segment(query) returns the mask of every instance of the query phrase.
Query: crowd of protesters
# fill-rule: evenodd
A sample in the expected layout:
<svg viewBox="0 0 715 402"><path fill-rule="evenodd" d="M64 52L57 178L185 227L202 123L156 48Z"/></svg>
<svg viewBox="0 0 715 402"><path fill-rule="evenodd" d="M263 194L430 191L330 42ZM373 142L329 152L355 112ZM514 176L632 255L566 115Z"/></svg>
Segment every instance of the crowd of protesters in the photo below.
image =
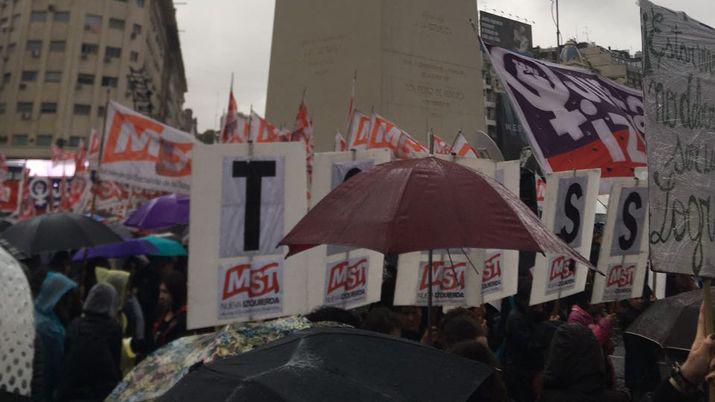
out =
<svg viewBox="0 0 715 402"><path fill-rule="evenodd" d="M381 302L350 311L334 307L323 307L306 316L311 321L330 321L423 343L491 366L496 371L480 389L479 400L524 402L597 401L601 402L640 401L697 401L703 396L698 392L709 373L711 338L703 336L688 356L681 356L682 365L673 376L661 375L662 352L654 343L635 337L622 335L624 329L646 309L652 298L647 289L644 297L609 305L589 305L590 290L552 303L529 306L530 278L526 275L520 279L518 293L496 305L487 304L479 308L434 309L430 323L424 307L393 306L395 261L387 259ZM37 259L25 261L35 302L37 339L33 378L33 401L82 401L103 400L120 381L126 372L149 353L186 334L186 259L132 257L118 262L99 259L80 264L72 264L68 253L57 253L44 265ZM623 344L625 358L624 381L619 381L611 357L615 344ZM672 277L668 282L669 295L696 288L695 282L687 277Z"/></svg>

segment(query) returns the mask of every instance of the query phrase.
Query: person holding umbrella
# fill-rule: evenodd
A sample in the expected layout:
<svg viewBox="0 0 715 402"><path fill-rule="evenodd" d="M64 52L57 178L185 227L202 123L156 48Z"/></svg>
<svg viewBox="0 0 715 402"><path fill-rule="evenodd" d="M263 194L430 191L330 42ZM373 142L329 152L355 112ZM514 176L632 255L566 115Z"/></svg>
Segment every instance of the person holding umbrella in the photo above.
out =
<svg viewBox="0 0 715 402"><path fill-rule="evenodd" d="M60 273L49 272L43 281L38 295L35 301L35 325L43 357L42 370L43 386L41 400L49 401L54 400L54 395L58 382L64 354L65 338L65 323L70 320L66 313L68 309L66 304L72 300L67 295L77 287L76 283Z"/></svg>

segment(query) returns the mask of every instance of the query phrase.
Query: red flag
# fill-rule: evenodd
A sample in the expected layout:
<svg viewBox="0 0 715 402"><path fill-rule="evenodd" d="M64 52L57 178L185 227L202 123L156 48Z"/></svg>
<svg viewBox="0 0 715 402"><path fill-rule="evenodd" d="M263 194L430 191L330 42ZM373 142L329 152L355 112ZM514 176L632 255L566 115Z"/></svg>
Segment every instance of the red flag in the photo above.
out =
<svg viewBox="0 0 715 402"><path fill-rule="evenodd" d="M291 141L299 141L303 142L306 150L307 160L307 167L308 175L311 176L312 170L314 153L313 136L313 129L312 122L309 117L307 107L304 102L301 102L296 119L295 128L291 135Z"/></svg>
<svg viewBox="0 0 715 402"><path fill-rule="evenodd" d="M362 113L356 109L354 109L352 115L351 121L349 125L347 134L348 140L348 149L367 149L371 130L371 116Z"/></svg>
<svg viewBox="0 0 715 402"><path fill-rule="evenodd" d="M436 134L432 134L432 136L434 147L434 154L444 154L448 155L452 153L452 148L449 144Z"/></svg>
<svg viewBox="0 0 715 402"><path fill-rule="evenodd" d="M346 140L342 135L340 132L336 132L335 138L335 142L334 151L337 152L343 152L348 151L348 145Z"/></svg>
<svg viewBox="0 0 715 402"><path fill-rule="evenodd" d="M80 172L86 171L87 161L87 148L84 139L80 139L77 152L75 154L75 175Z"/></svg>
<svg viewBox="0 0 715 402"><path fill-rule="evenodd" d="M229 99L228 110L224 120L224 122L220 137L220 143L231 143L236 142L241 143L246 141L240 135L238 113L237 104L232 89L229 94Z"/></svg>
<svg viewBox="0 0 715 402"><path fill-rule="evenodd" d="M416 157L422 153L428 153L429 150L413 138L406 132L388 120L376 113L373 113L370 125L371 125L368 148L387 148L392 150L394 156L401 159L407 159Z"/></svg>
<svg viewBox="0 0 715 402"><path fill-rule="evenodd" d="M90 165L95 167L98 163L100 151L100 139L98 133L96 129L91 130L89 146L88 158Z"/></svg>
<svg viewBox="0 0 715 402"><path fill-rule="evenodd" d="M250 138L253 142L257 143L280 142L280 133L278 128L254 112L251 112L250 120Z"/></svg>
<svg viewBox="0 0 715 402"><path fill-rule="evenodd" d="M31 198L29 181L30 183L30 174L29 169L24 169L22 177L22 191L20 192L22 195L22 199L20 203L19 209L18 220L24 220L32 218L36 215L35 205Z"/></svg>
<svg viewBox="0 0 715 402"><path fill-rule="evenodd" d="M476 151L467 141L463 134L460 132L457 137L452 147L452 151L458 156L479 159L478 153Z"/></svg>
<svg viewBox="0 0 715 402"><path fill-rule="evenodd" d="M52 145L51 149L52 155L52 163L56 163L75 159L75 153L71 151L63 150L65 149L56 145Z"/></svg>

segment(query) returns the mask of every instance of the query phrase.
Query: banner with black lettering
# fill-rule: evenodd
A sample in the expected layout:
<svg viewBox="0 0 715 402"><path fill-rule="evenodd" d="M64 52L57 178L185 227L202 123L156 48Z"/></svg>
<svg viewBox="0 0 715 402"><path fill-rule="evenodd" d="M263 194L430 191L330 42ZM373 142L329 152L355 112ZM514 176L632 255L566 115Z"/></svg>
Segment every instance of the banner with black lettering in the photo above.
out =
<svg viewBox="0 0 715 402"><path fill-rule="evenodd" d="M647 182L635 179L622 179L613 183L609 200L605 227L600 250L597 269L606 275L595 275L594 287L592 294L592 304L622 300L641 297L646 274L646 267L648 252L648 226L647 222L648 196Z"/></svg>
<svg viewBox="0 0 715 402"><path fill-rule="evenodd" d="M312 250L284 260L287 249L276 245L307 211L306 191L307 187L305 148L299 143L272 143L268 144L222 144L218 146L195 145L193 157L195 162L192 173L190 231L188 299L187 328L197 328L220 325L231 322L257 320L308 312L309 260L316 257Z"/></svg>
<svg viewBox="0 0 715 402"><path fill-rule="evenodd" d="M479 249L455 249L451 250L433 250L433 305L452 306L478 306L483 303L482 292L482 269L485 265L485 250ZM394 301L394 305L427 305L427 292L429 288L428 273L428 251L399 254L397 272L397 280ZM451 155L434 155L435 157L453 161L491 177L495 177L496 171L496 164L491 160L459 157Z"/></svg>
<svg viewBox="0 0 715 402"><path fill-rule="evenodd" d="M384 255L376 251L333 245L323 245L315 248L317 254L321 255L321 260L317 265L323 269L316 269L310 276L309 296L311 309L322 305L339 307L347 309L358 307L380 301ZM351 152L331 152L315 154L312 182L312 204L317 204L326 195L341 184L360 172L368 170L379 164L391 161L391 152L387 149L376 149Z"/></svg>
<svg viewBox="0 0 715 402"><path fill-rule="evenodd" d="M649 177L650 237L650 256L653 270L715 278L715 228L713 224L715 213L715 157L715 28L706 25L681 12L677 12L645 0L640 0L643 47L643 80Z"/></svg>
<svg viewBox="0 0 715 402"><path fill-rule="evenodd" d="M599 189L600 169L590 169L548 174L546 180L546 196L542 222L570 246L587 258L590 254L595 216L595 208ZM530 305L539 304L575 294L584 291L588 268L563 255L547 253L537 254L533 274L533 279L530 300Z"/></svg>

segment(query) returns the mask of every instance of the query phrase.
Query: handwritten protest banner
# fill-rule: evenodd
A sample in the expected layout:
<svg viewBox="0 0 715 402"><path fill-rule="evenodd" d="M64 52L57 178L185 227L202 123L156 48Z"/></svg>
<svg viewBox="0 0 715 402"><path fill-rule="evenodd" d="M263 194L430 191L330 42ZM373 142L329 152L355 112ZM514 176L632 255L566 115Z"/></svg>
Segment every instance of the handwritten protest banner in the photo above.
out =
<svg viewBox="0 0 715 402"><path fill-rule="evenodd" d="M682 13L658 6L647 0L642 0L640 4L644 59L645 120L646 124L649 173L650 237L652 268L658 271L700 275L706 277L715 277L715 198L715 76L715 29L699 22Z"/></svg>

